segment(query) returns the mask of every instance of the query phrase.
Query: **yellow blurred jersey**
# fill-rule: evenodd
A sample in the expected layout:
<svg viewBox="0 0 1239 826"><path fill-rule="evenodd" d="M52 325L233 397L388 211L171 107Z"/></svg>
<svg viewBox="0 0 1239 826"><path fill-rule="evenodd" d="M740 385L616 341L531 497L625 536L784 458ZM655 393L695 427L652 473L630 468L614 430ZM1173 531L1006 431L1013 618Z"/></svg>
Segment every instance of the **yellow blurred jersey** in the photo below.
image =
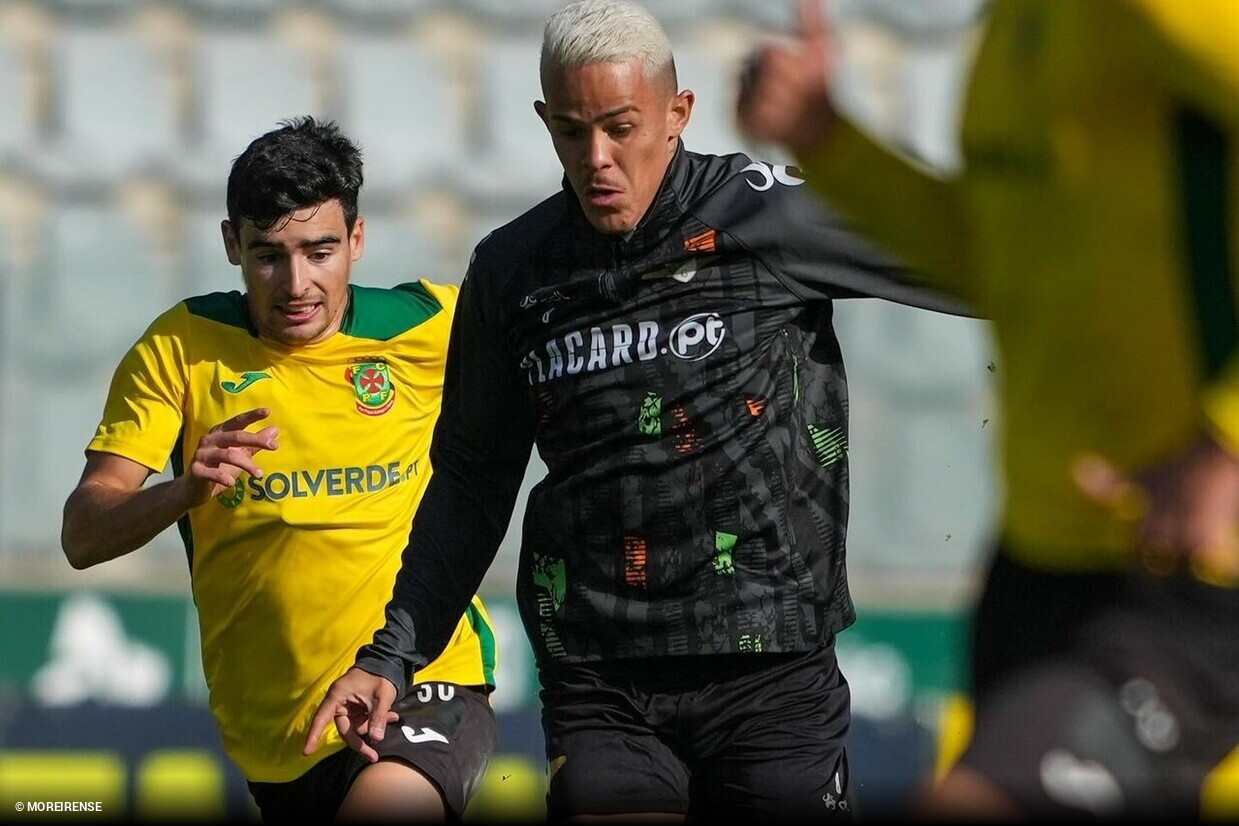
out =
<svg viewBox="0 0 1239 826"><path fill-rule="evenodd" d="M291 348L257 337L250 328L244 295L235 291L187 299L159 317L126 355L115 373L101 425L87 449L121 455L159 472L170 456L174 472L180 475L208 429L250 408L269 407L270 417L249 430L278 425L278 449L255 454L263 478L242 477L236 488L193 510L179 524L189 559L211 706L228 753L250 781L280 782L294 779L343 745L330 725L327 744L309 759L300 754L312 715L331 681L351 666L356 652L382 624L413 516L431 474L427 451L440 407L445 356L457 288L420 281L389 290L354 286L341 331L318 344ZM493 685L494 637L483 605L475 598L442 655L414 677L416 682L442 680L467 685Z"/></svg>
<svg viewBox="0 0 1239 826"><path fill-rule="evenodd" d="M1181 451L1202 428L1239 453L1239 364L1236 360L1239 186L1235 140L1239 127L1239 0L997 0L972 76L961 129L965 169L950 181L932 176L890 153L847 124L803 167L811 183L866 233L991 318L1002 358L997 371L1004 404L1003 459L1007 486L1004 525L1012 554L1041 569L1097 570L1126 565L1134 525L1092 505L1077 491L1069 472L1075 456L1094 451L1131 471Z"/></svg>

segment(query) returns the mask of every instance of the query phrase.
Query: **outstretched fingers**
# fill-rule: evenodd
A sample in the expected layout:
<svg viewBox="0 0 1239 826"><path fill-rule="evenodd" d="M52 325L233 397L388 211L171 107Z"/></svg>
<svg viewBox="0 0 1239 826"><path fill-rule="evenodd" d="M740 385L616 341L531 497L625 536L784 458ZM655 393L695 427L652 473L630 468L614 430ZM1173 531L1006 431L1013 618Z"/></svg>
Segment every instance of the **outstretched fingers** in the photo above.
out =
<svg viewBox="0 0 1239 826"><path fill-rule="evenodd" d="M377 762L378 754L371 744L379 742L384 738L386 725L399 719L397 714L391 710L396 694L394 685L386 679L353 667L333 683L313 716L302 753L308 756L316 750L328 723L334 721L338 732L346 744L371 762Z"/></svg>
<svg viewBox="0 0 1239 826"><path fill-rule="evenodd" d="M209 432L213 433L227 431L243 430L249 426L268 417L271 412L269 408L254 408L242 412L212 427Z"/></svg>

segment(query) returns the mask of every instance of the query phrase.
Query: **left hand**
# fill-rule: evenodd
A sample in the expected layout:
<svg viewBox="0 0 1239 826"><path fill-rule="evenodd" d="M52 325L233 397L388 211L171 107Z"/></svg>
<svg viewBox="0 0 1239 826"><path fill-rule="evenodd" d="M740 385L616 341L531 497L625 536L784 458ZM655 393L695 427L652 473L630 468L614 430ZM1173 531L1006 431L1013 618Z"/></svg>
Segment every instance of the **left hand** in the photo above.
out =
<svg viewBox="0 0 1239 826"><path fill-rule="evenodd" d="M371 742L378 743L384 738L386 725L399 719L399 714L390 710L396 698L396 687L388 680L353 666L332 684L313 717L310 730L303 748L303 754L309 756L315 751L329 721L333 720L339 733L347 744L372 763L377 762L379 757Z"/></svg>
<svg viewBox="0 0 1239 826"><path fill-rule="evenodd" d="M1071 470L1078 486L1091 499L1118 512L1122 516L1140 520L1137 542L1147 567L1159 573L1171 573L1185 563L1225 578L1239 578L1239 539L1236 535L1236 523L1239 512L1239 460L1208 436L1202 436L1182 453L1130 475L1123 474L1101 456L1091 455L1080 456Z"/></svg>

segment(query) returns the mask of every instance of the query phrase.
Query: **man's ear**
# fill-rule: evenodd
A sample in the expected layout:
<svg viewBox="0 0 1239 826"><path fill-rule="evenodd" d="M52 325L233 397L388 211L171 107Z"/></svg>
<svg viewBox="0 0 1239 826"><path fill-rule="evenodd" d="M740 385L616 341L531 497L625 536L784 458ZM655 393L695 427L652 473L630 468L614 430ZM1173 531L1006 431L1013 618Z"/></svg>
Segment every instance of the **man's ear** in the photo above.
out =
<svg viewBox="0 0 1239 826"><path fill-rule="evenodd" d="M679 137L689 122L695 101L695 93L691 90L685 89L674 96L671 100L668 113L669 117L669 129L671 137Z"/></svg>
<svg viewBox="0 0 1239 826"><path fill-rule="evenodd" d="M549 130L549 123L547 113L547 107L545 102L540 100L534 100L534 107L537 114L544 124Z"/></svg>
<svg viewBox="0 0 1239 826"><path fill-rule="evenodd" d="M225 219L221 223L220 228L228 259L231 264L239 266L242 262L242 260L239 237L230 221Z"/></svg>
<svg viewBox="0 0 1239 826"><path fill-rule="evenodd" d="M350 236L351 261L357 261L363 256L365 242L364 217L360 215L355 218L353 229Z"/></svg>

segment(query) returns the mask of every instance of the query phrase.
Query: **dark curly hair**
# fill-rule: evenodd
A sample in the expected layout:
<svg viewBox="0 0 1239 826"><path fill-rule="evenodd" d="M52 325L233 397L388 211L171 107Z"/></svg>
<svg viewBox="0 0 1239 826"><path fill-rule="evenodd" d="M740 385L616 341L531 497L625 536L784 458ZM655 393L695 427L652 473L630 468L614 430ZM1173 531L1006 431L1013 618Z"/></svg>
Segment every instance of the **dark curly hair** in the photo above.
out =
<svg viewBox="0 0 1239 826"><path fill-rule="evenodd" d="M294 211L335 199L341 202L347 229L351 232L358 213L358 195L363 182L361 150L333 122L317 120L310 115L279 122L281 126L255 139L233 162L228 179L226 197L228 219L239 232L240 220L247 219L260 229L266 230Z"/></svg>

